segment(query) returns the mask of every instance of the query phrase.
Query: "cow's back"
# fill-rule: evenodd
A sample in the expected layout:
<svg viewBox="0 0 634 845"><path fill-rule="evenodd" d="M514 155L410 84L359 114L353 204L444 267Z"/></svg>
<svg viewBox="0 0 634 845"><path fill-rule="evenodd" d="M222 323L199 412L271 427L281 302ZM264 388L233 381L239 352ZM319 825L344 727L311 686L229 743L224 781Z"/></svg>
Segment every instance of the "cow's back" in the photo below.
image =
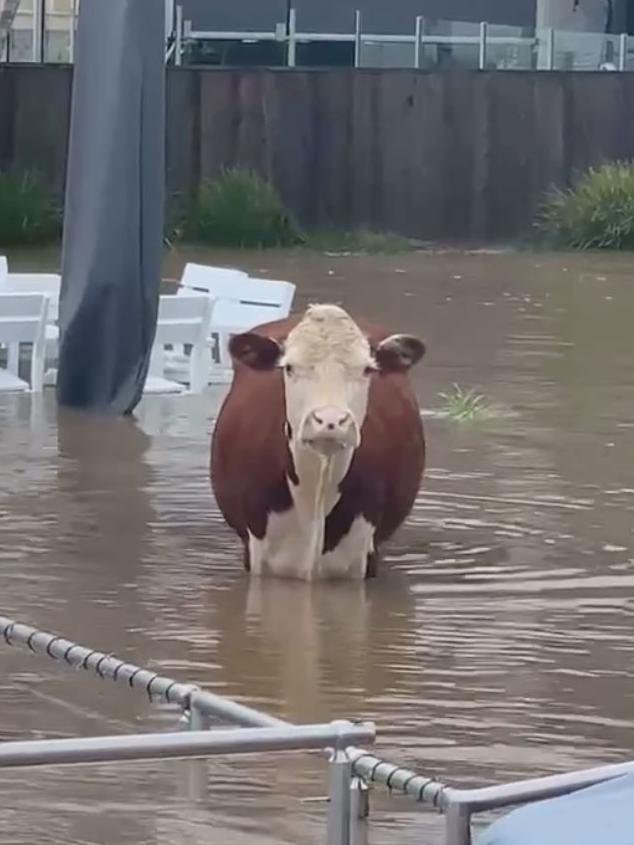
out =
<svg viewBox="0 0 634 845"><path fill-rule="evenodd" d="M287 478L296 478L285 435L285 405L283 376L280 370L258 371L234 361L234 378L218 417L212 441L211 462L211 479L218 506L229 525L246 541L249 532L261 539L265 534L267 515L271 510L281 512L293 506ZM425 450L423 430L418 407L407 373L379 373L372 378L367 413L362 429L361 445L356 451L349 471L342 483L340 500L326 521L326 551L335 547L356 516L362 514L377 527L376 542L381 543L399 527L410 511L419 488L424 466ZM302 317L295 316L256 327L253 332L282 342ZM390 334L383 327L360 320L355 321L374 346Z"/></svg>

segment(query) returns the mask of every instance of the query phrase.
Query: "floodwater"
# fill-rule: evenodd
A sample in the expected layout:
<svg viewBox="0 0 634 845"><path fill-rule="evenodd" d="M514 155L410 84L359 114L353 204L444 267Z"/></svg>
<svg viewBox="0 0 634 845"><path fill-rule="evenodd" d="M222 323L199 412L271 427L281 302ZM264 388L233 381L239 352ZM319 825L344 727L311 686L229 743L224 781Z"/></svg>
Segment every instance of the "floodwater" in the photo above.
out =
<svg viewBox="0 0 634 845"><path fill-rule="evenodd" d="M634 274L630 257L446 252L375 258L282 255L197 256L297 282L297 303L333 300L399 330L419 332L428 342L428 355L413 376L426 419L430 465L411 519L390 545L379 579L366 585L313 585L248 580L242 571L238 546L214 507L207 476L209 436L219 397L145 399L134 422L59 414L49 393L41 400L0 397L0 610L10 616L299 722L356 716L377 721L379 754L457 785L481 784L634 757ZM320 757L298 754L193 764L184 762L15 770L0 776L0 842L7 845L171 845L175 843L323 843L324 803L309 800L326 794L325 766ZM179 718L172 708L151 706L140 694L62 667L45 658L0 646L0 739L50 737L170 729ZM369 842L436 845L441 839L439 818L379 789L374 792ZM495 415L476 424L458 424L434 413L443 405L438 395L455 383L484 393ZM170 255L165 275L178 276L185 255Z"/></svg>

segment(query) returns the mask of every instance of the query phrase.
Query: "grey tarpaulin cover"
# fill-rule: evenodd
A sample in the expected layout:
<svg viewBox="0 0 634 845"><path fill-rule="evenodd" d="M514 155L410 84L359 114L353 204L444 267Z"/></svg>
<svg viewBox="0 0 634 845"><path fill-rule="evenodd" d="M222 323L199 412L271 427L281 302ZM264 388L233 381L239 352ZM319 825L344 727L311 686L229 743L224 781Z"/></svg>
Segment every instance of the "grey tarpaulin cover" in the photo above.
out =
<svg viewBox="0 0 634 845"><path fill-rule="evenodd" d="M57 390L60 404L112 413L131 412L141 397L155 330L160 280L164 191L165 88L164 51L165 12L162 0L81 0L78 26L67 178L60 311L60 342Z"/></svg>

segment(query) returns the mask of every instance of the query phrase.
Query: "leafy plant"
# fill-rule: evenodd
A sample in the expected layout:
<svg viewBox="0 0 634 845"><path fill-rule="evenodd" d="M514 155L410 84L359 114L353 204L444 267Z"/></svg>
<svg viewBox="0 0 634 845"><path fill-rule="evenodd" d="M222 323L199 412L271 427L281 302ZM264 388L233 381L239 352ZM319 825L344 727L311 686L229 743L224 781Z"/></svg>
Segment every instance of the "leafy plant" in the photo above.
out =
<svg viewBox="0 0 634 845"><path fill-rule="evenodd" d="M469 390L465 390L458 385L454 383L450 392L439 394L444 403L442 410L443 414L449 418L456 421L474 421L489 416L491 412L483 395L479 394L473 389Z"/></svg>
<svg viewBox="0 0 634 845"><path fill-rule="evenodd" d="M0 173L0 245L17 245L50 242L57 238L61 231L62 215L51 194L34 174L29 172L21 173L8 171Z"/></svg>
<svg viewBox="0 0 634 845"><path fill-rule="evenodd" d="M278 193L270 183L254 172L240 169L229 169L222 172L216 179L202 183L186 214L183 229L184 236L211 245L230 247L251 247L256 248L290 246L303 240L300 231L283 205Z"/></svg>
<svg viewBox="0 0 634 845"><path fill-rule="evenodd" d="M578 179L573 187L567 190L554 190L548 197L538 217L537 227L547 240L556 245L577 249L634 249L634 162L613 162L589 169Z"/></svg>

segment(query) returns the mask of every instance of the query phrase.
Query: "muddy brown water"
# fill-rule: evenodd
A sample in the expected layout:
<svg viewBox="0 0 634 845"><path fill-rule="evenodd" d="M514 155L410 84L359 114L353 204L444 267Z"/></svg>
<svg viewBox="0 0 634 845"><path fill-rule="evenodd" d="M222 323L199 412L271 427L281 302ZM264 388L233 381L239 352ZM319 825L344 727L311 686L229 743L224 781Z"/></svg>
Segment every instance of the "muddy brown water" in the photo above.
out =
<svg viewBox="0 0 634 845"><path fill-rule="evenodd" d="M381 755L456 784L481 784L634 757L634 339L634 270L630 257L445 253L374 258L281 255L192 256L297 282L297 304L327 299L427 339L428 355L414 375L429 438L429 464L423 489L408 523L389 546L381 576L369 585L306 585L246 579L236 543L215 509L207 478L209 436L219 399L218 392L198 398L147 397L133 421L97 420L58 412L49 391L41 401L5 395L0 398L0 605L1 612L299 722L349 716L377 720ZM325 766L319 757L300 755L213 760L200 766L180 762L18 770L0 774L0 841L9 845L192 843L323 843L324 805L307 799L325 795ZM73 736L171 728L179 716L169 707L151 707L140 694L61 667L47 659L0 646L0 739ZM440 820L407 801L375 791L369 842L439 843ZM495 416L476 425L459 425L434 414L442 404L438 394L454 383L479 389L495 407ZM165 275L178 275L186 255L172 254ZM203 771L208 788L196 796L191 773Z"/></svg>

